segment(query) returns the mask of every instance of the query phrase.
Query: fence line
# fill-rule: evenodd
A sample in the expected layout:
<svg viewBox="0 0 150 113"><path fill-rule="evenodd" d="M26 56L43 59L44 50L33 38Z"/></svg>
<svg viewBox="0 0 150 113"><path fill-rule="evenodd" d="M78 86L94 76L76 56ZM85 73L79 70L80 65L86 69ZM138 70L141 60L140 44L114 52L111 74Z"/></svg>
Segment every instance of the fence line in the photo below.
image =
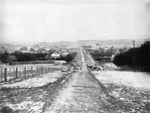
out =
<svg viewBox="0 0 150 113"><path fill-rule="evenodd" d="M37 67L32 66L30 67L10 67L0 68L0 82L7 82L20 78L24 78L31 77L37 75L48 73L52 71L54 69L51 67L44 67L40 66L42 67L36 66Z"/></svg>

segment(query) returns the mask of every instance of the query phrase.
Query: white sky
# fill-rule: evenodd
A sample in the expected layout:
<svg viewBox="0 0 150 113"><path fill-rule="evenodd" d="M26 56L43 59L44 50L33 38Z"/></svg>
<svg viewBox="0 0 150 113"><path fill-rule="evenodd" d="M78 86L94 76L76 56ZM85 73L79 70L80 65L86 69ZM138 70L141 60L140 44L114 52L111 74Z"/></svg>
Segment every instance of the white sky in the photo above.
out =
<svg viewBox="0 0 150 113"><path fill-rule="evenodd" d="M107 2L89 3L83 3L79 2L73 3L65 3L61 2L55 3L37 2L39 3L33 2L21 2L5 2L5 10L3 11L4 15L4 39L19 42L26 42L49 41L57 41L62 40L69 41L80 40L109 39L132 38L143 38L144 35L150 35L150 5L148 5L149 1L145 2L139 2L142 0L136 0L136 2L132 0L125 3L126 0L120 0L118 3L118 0L113 0L109 2L111 0L107 0Z"/></svg>

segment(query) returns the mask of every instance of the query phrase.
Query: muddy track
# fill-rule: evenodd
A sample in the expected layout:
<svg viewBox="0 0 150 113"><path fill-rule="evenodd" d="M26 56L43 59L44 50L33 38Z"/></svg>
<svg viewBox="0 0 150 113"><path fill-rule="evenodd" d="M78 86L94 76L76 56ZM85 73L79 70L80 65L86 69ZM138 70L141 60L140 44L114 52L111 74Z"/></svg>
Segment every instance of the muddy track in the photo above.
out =
<svg viewBox="0 0 150 113"><path fill-rule="evenodd" d="M80 49L80 54L78 51L77 57L75 60L74 65L74 69L76 66L80 67L74 72L67 72L60 78L55 82L53 83L48 84L44 86L36 88L30 88L24 89L26 88L18 89L19 88L13 89L5 88L0 90L0 95L4 95L0 97L0 109L4 108L5 104L4 103L18 104L18 105L24 102L28 102L32 101L34 103L29 103L26 107L18 109L14 111L7 113L73 113L128 113L149 113L150 110L149 107L150 104L146 101L150 99L150 97L149 92L145 92L137 90L136 89L109 83L109 81L105 82L101 80L96 79L96 76L92 74L88 68L87 63L88 62L89 62L93 63L89 60L92 58L87 57L86 52L85 50ZM117 92L119 96L113 94ZM1 113L5 113L7 112L3 112ZM145 95L147 96L142 96ZM37 106L35 105L38 104ZM33 109L36 108L38 109Z"/></svg>
<svg viewBox="0 0 150 113"><path fill-rule="evenodd" d="M81 71L73 74L70 78L68 82L68 83L63 86L64 88L60 91L58 97L57 95L55 102L54 100L51 106L47 106L44 111L46 111L43 113L65 113L78 112L85 113L89 112L93 113L108 112L113 112L109 107L108 105L110 104L108 101L109 98L111 98L103 85L91 74L87 68L86 62L82 50L81 51L81 58L82 66ZM105 109L106 108L108 109Z"/></svg>
<svg viewBox="0 0 150 113"><path fill-rule="evenodd" d="M95 77L90 71L87 67L87 66L86 62L91 60L86 57L86 53L85 51L81 49L81 60L82 66L80 72L77 72L75 73L69 78L67 83L63 85L62 90L61 89L53 102L50 106L45 107L44 113L91 113L135 113L139 111L142 111L142 113L149 113L149 111L146 106L148 105L146 103L146 105L134 103L128 102L120 97L120 98L114 96L112 93L114 90L110 87L106 86L101 82L95 78ZM126 89L126 92L128 96L128 89ZM124 85L120 88L124 89ZM143 107L139 107L142 105ZM132 98L132 95L131 97L128 98ZM86 59L84 58L85 56L86 58ZM118 87L120 86L115 86Z"/></svg>
<svg viewBox="0 0 150 113"><path fill-rule="evenodd" d="M90 113L101 113L99 112L106 113L112 113L117 111L111 109L110 106L110 101L112 101L113 97L109 95L107 91L103 85L98 81L96 80L94 76L87 72L80 72L72 75L69 79L68 83L64 85L58 96L57 96L55 101L50 105L52 106L47 106L44 111L46 111L43 113L69 113L73 112Z"/></svg>
<svg viewBox="0 0 150 113"><path fill-rule="evenodd" d="M10 109L9 112L12 113L30 113L35 111L33 110L31 110L32 105L28 105L31 106L28 108L13 110L13 108L9 108L8 105L9 103L14 104L16 104L28 101L32 101L36 103L44 103L44 105L40 107L42 108L34 112L40 113L40 112L42 113L46 106L51 104L55 99L58 93L58 91L60 91L63 85L63 84L67 83L68 80L72 74L68 73L66 74L65 74L55 82L54 83L50 83L46 85L41 87L31 88L4 88L0 90L0 95L4 95L5 96L0 96L0 110L2 113L6 113L1 111L3 108Z"/></svg>

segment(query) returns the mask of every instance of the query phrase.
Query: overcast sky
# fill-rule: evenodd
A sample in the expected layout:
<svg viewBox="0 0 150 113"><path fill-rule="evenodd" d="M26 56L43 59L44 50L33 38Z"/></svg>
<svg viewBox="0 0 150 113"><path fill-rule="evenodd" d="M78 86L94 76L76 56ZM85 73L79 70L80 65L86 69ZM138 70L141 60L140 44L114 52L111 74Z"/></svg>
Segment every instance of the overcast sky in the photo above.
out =
<svg viewBox="0 0 150 113"><path fill-rule="evenodd" d="M142 38L147 37L150 33L150 4L149 0L111 0L103 1L105 0L93 1L88 1L82 0L82 3L77 0L74 3L68 0L63 1L63 0L56 2L50 1L52 2L47 2L47 0L30 0L33 2L24 2L25 0L21 2L18 0L7 1L9 2L4 2L2 6L4 7L0 9L1 18L0 21L3 26L0 30L3 31L3 35L0 36L6 40L20 42L24 42L57 41L63 40L68 41L82 40L107 39L134 38Z"/></svg>

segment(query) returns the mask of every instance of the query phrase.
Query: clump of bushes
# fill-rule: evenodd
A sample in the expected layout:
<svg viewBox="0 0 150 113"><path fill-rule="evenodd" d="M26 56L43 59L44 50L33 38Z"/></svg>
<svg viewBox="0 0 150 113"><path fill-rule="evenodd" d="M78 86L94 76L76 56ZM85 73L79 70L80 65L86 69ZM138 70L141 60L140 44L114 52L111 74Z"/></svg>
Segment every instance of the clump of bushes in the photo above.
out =
<svg viewBox="0 0 150 113"><path fill-rule="evenodd" d="M48 57L50 55L47 53L29 53L15 52L10 54L6 52L2 54L0 54L0 62L1 60L3 64L4 63L14 64L14 62L24 62L35 61L33 62L39 61L41 62L42 61L55 60L53 59L52 59ZM55 59L56 60L63 60L67 62L69 62L73 60L76 55L76 52L72 53L71 53L65 56L60 56L60 58Z"/></svg>
<svg viewBox="0 0 150 113"><path fill-rule="evenodd" d="M2 61L4 63L9 63L15 61L21 62L24 61L28 61L43 60L47 60L46 56L48 55L45 53L38 53L34 54L36 53L32 54L34 53L29 53L15 52L10 54L6 52L2 54L0 54L0 61Z"/></svg>
<svg viewBox="0 0 150 113"><path fill-rule="evenodd" d="M107 61L110 61L112 59L110 58L113 54L113 52L108 50L109 51L105 51L93 50L94 51L90 52L91 56L95 59L93 60L100 61L105 61L103 60Z"/></svg>
<svg viewBox="0 0 150 113"><path fill-rule="evenodd" d="M115 64L118 66L125 66L135 69L139 70L138 69L142 71L146 71L150 72L150 41L148 41L146 42L139 47L135 48L131 48L131 49L123 53L121 53L115 56L113 62Z"/></svg>
<svg viewBox="0 0 150 113"><path fill-rule="evenodd" d="M77 54L78 53L74 52L69 54L65 56L62 56L62 54L59 58L55 58L55 60L63 60L67 62L71 62L76 56ZM54 58L53 58L50 60L54 60Z"/></svg>

